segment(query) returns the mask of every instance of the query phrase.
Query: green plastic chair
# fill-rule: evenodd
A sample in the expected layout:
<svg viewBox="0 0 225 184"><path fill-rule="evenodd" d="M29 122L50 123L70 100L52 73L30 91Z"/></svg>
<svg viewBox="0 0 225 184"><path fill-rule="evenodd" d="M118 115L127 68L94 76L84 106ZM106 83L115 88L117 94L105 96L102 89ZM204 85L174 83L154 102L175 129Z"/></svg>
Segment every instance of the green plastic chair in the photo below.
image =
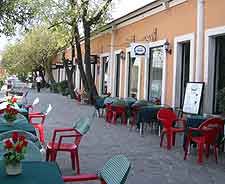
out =
<svg viewBox="0 0 225 184"><path fill-rule="evenodd" d="M3 160L4 158L3 156L5 151L4 150L4 145L3 143L5 139L7 139L11 138L13 132L17 132L20 136L22 135L26 137L26 139L28 142L27 150L24 161L42 161L43 159L43 154L44 150L38 138L32 134L28 132L21 130L11 130L13 131L8 131L0 134L0 160Z"/></svg>
<svg viewBox="0 0 225 184"><path fill-rule="evenodd" d="M88 118L84 118L77 120L73 128L77 131L82 135L85 135L88 131L90 128L90 119Z"/></svg>
<svg viewBox="0 0 225 184"><path fill-rule="evenodd" d="M125 184L126 181L131 167L131 165L128 159L123 155L118 155L113 157L108 161L106 162L103 168L100 171L99 170L97 175L95 174L82 174L75 176L64 176L62 177L65 183L66 182L78 182L83 181L100 180L101 182L101 184Z"/></svg>

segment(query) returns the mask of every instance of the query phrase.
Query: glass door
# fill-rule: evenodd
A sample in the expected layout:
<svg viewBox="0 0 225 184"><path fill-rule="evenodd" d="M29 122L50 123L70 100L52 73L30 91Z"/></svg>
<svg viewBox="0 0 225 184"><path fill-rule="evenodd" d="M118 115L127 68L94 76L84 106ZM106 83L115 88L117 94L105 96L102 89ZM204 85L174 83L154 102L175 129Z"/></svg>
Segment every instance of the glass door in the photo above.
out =
<svg viewBox="0 0 225 184"><path fill-rule="evenodd" d="M164 47L162 46L158 47L152 48L150 50L150 57L148 78L148 87L149 85L148 92L148 100L151 100L152 98L156 98L160 100L161 102L162 88L163 71L164 55Z"/></svg>
<svg viewBox="0 0 225 184"><path fill-rule="evenodd" d="M120 84L120 54L116 54L116 97L119 97L119 92L120 88L119 90Z"/></svg>
<svg viewBox="0 0 225 184"><path fill-rule="evenodd" d="M182 43L182 52L181 69L181 84L180 101L180 107L182 107L184 99L186 86L187 82L189 82L190 63L190 41Z"/></svg>
<svg viewBox="0 0 225 184"><path fill-rule="evenodd" d="M215 62L214 83L214 113L222 113L219 111L218 104L219 100L217 97L218 92L222 89L225 88L225 52L225 36L220 36L216 38L216 53Z"/></svg>

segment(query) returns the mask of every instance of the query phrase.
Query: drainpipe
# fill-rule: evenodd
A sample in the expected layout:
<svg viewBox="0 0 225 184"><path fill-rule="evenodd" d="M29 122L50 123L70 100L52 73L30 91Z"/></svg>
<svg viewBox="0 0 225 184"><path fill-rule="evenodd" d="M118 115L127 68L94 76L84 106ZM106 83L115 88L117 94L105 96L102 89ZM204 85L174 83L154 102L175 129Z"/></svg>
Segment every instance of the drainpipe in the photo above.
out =
<svg viewBox="0 0 225 184"><path fill-rule="evenodd" d="M116 68L115 61L114 53L115 39L115 27L113 24L112 28L111 39L111 43L110 58L110 82L109 87L113 97L114 96L116 95L116 91L115 87L116 83L116 82L117 81L112 79L116 77L114 77L115 75L115 66Z"/></svg>
<svg viewBox="0 0 225 184"><path fill-rule="evenodd" d="M203 78L203 53L204 35L204 8L205 0L197 0L197 37L196 60L196 70L195 81L200 82L202 82Z"/></svg>

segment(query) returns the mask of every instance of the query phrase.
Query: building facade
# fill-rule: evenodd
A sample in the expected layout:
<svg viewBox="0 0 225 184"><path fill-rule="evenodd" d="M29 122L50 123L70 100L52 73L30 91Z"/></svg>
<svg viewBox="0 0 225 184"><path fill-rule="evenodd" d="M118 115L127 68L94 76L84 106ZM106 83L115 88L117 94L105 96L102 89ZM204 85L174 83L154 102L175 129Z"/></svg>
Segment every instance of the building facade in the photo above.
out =
<svg viewBox="0 0 225 184"><path fill-rule="evenodd" d="M225 0L157 0L118 19L106 25L103 30L91 38L91 53L100 57L100 62L93 66L93 72L99 94L110 92L112 96L125 97L133 96L139 99L144 99L148 100L153 97L159 98L162 104L167 104L172 106L181 107L184 99L186 82L193 81L205 83L202 112L207 113L218 113L218 102L217 95L218 91L225 87L225 12L223 9L225 6ZM147 55L144 57L131 57L131 43L139 43L147 45ZM77 71L74 78L75 84L77 88L81 87L79 71Z"/></svg>

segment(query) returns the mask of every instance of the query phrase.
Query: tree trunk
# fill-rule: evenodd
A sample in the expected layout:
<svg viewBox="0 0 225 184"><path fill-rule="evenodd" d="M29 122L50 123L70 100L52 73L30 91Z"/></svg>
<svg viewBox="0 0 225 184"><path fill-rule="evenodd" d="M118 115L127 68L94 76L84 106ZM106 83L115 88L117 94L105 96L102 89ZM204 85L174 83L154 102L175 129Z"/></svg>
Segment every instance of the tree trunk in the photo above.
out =
<svg viewBox="0 0 225 184"><path fill-rule="evenodd" d="M68 61L65 57L65 51L63 54L63 59L62 57L64 68L65 66L65 69L67 77L67 81L69 92L70 95L73 100L75 97L74 91L73 76L72 78L74 69L72 66L71 70L68 65L69 59Z"/></svg>
<svg viewBox="0 0 225 184"><path fill-rule="evenodd" d="M52 85L53 84L56 83L56 82L53 75L52 70L52 62L50 61L52 61L50 58L47 62L46 67L46 72L48 79Z"/></svg>
<svg viewBox="0 0 225 184"><path fill-rule="evenodd" d="M75 25L74 28L74 35L76 47L77 55L77 62L81 77L82 82L85 90L87 92L89 92L89 87L86 76L84 71L83 64L82 53L81 49L80 40L79 31L77 25Z"/></svg>
<svg viewBox="0 0 225 184"><path fill-rule="evenodd" d="M89 22L87 22L84 18L83 21L84 34L85 42L85 57L86 73L87 79L89 86L89 92L88 94L90 102L93 103L93 101L98 95L98 93L95 84L92 74L91 69L91 64L90 57L91 53L90 40L90 27Z"/></svg>

